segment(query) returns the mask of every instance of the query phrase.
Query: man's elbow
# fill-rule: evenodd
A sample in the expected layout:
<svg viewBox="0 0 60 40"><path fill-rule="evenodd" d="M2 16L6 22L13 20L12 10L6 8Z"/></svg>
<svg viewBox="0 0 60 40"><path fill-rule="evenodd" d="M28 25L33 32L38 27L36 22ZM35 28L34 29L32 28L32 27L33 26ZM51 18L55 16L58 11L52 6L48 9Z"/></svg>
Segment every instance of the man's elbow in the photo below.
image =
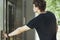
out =
<svg viewBox="0 0 60 40"><path fill-rule="evenodd" d="M27 25L23 25L25 26L22 26L20 30L23 32L30 30L31 28L30 29Z"/></svg>
<svg viewBox="0 0 60 40"><path fill-rule="evenodd" d="M26 24L24 27L25 30L30 30L32 28L29 28Z"/></svg>

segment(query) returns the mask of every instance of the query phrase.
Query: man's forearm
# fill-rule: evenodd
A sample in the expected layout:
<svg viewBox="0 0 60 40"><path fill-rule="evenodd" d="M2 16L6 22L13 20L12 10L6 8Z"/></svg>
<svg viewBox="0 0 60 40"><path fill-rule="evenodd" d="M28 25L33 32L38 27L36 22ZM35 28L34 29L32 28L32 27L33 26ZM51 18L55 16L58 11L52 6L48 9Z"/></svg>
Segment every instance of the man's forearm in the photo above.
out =
<svg viewBox="0 0 60 40"><path fill-rule="evenodd" d="M26 26L22 26L24 27L20 27L15 30L7 35L10 37L13 36L20 34L25 31L30 30L28 29L31 29Z"/></svg>
<svg viewBox="0 0 60 40"><path fill-rule="evenodd" d="M20 30L21 27L18 28L12 32L8 34L9 37L20 34L21 33Z"/></svg>

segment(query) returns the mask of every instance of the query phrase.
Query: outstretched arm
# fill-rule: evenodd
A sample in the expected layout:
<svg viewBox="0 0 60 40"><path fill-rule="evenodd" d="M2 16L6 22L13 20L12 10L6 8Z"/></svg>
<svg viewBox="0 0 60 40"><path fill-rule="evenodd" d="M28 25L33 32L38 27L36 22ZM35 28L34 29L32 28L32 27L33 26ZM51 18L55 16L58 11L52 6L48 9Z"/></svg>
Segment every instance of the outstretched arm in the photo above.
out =
<svg viewBox="0 0 60 40"><path fill-rule="evenodd" d="M20 27L15 30L12 32L8 34L8 36L6 34L4 36L8 37L9 36L10 37L20 34L28 30L30 30L30 28L29 27L25 25L25 26Z"/></svg>

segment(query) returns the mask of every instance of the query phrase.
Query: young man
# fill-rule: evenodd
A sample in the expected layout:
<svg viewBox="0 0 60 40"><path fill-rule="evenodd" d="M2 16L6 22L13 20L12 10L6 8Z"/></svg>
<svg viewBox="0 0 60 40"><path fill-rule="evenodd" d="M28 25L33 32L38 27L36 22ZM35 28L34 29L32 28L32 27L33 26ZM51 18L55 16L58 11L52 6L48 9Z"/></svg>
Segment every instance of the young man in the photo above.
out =
<svg viewBox="0 0 60 40"><path fill-rule="evenodd" d="M57 29L56 31L57 25L55 16L52 12L46 11L45 10L46 6L46 2L43 0L33 0L33 11L38 14L40 14L38 16L33 19L27 24L23 26L18 28L12 32L8 34L8 35L4 33L4 35L6 38L20 34L31 29L35 28L37 30L40 40L56 40L56 35Z"/></svg>

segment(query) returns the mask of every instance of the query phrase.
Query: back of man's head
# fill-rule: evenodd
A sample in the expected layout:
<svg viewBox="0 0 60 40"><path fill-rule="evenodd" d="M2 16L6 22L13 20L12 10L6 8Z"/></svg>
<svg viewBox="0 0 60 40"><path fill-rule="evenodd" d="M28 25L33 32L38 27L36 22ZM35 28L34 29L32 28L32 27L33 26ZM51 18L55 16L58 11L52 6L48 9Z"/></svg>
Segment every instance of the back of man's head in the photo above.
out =
<svg viewBox="0 0 60 40"><path fill-rule="evenodd" d="M41 11L45 11L46 7L46 1L44 0L33 0L33 4L35 4L35 6L39 8Z"/></svg>

